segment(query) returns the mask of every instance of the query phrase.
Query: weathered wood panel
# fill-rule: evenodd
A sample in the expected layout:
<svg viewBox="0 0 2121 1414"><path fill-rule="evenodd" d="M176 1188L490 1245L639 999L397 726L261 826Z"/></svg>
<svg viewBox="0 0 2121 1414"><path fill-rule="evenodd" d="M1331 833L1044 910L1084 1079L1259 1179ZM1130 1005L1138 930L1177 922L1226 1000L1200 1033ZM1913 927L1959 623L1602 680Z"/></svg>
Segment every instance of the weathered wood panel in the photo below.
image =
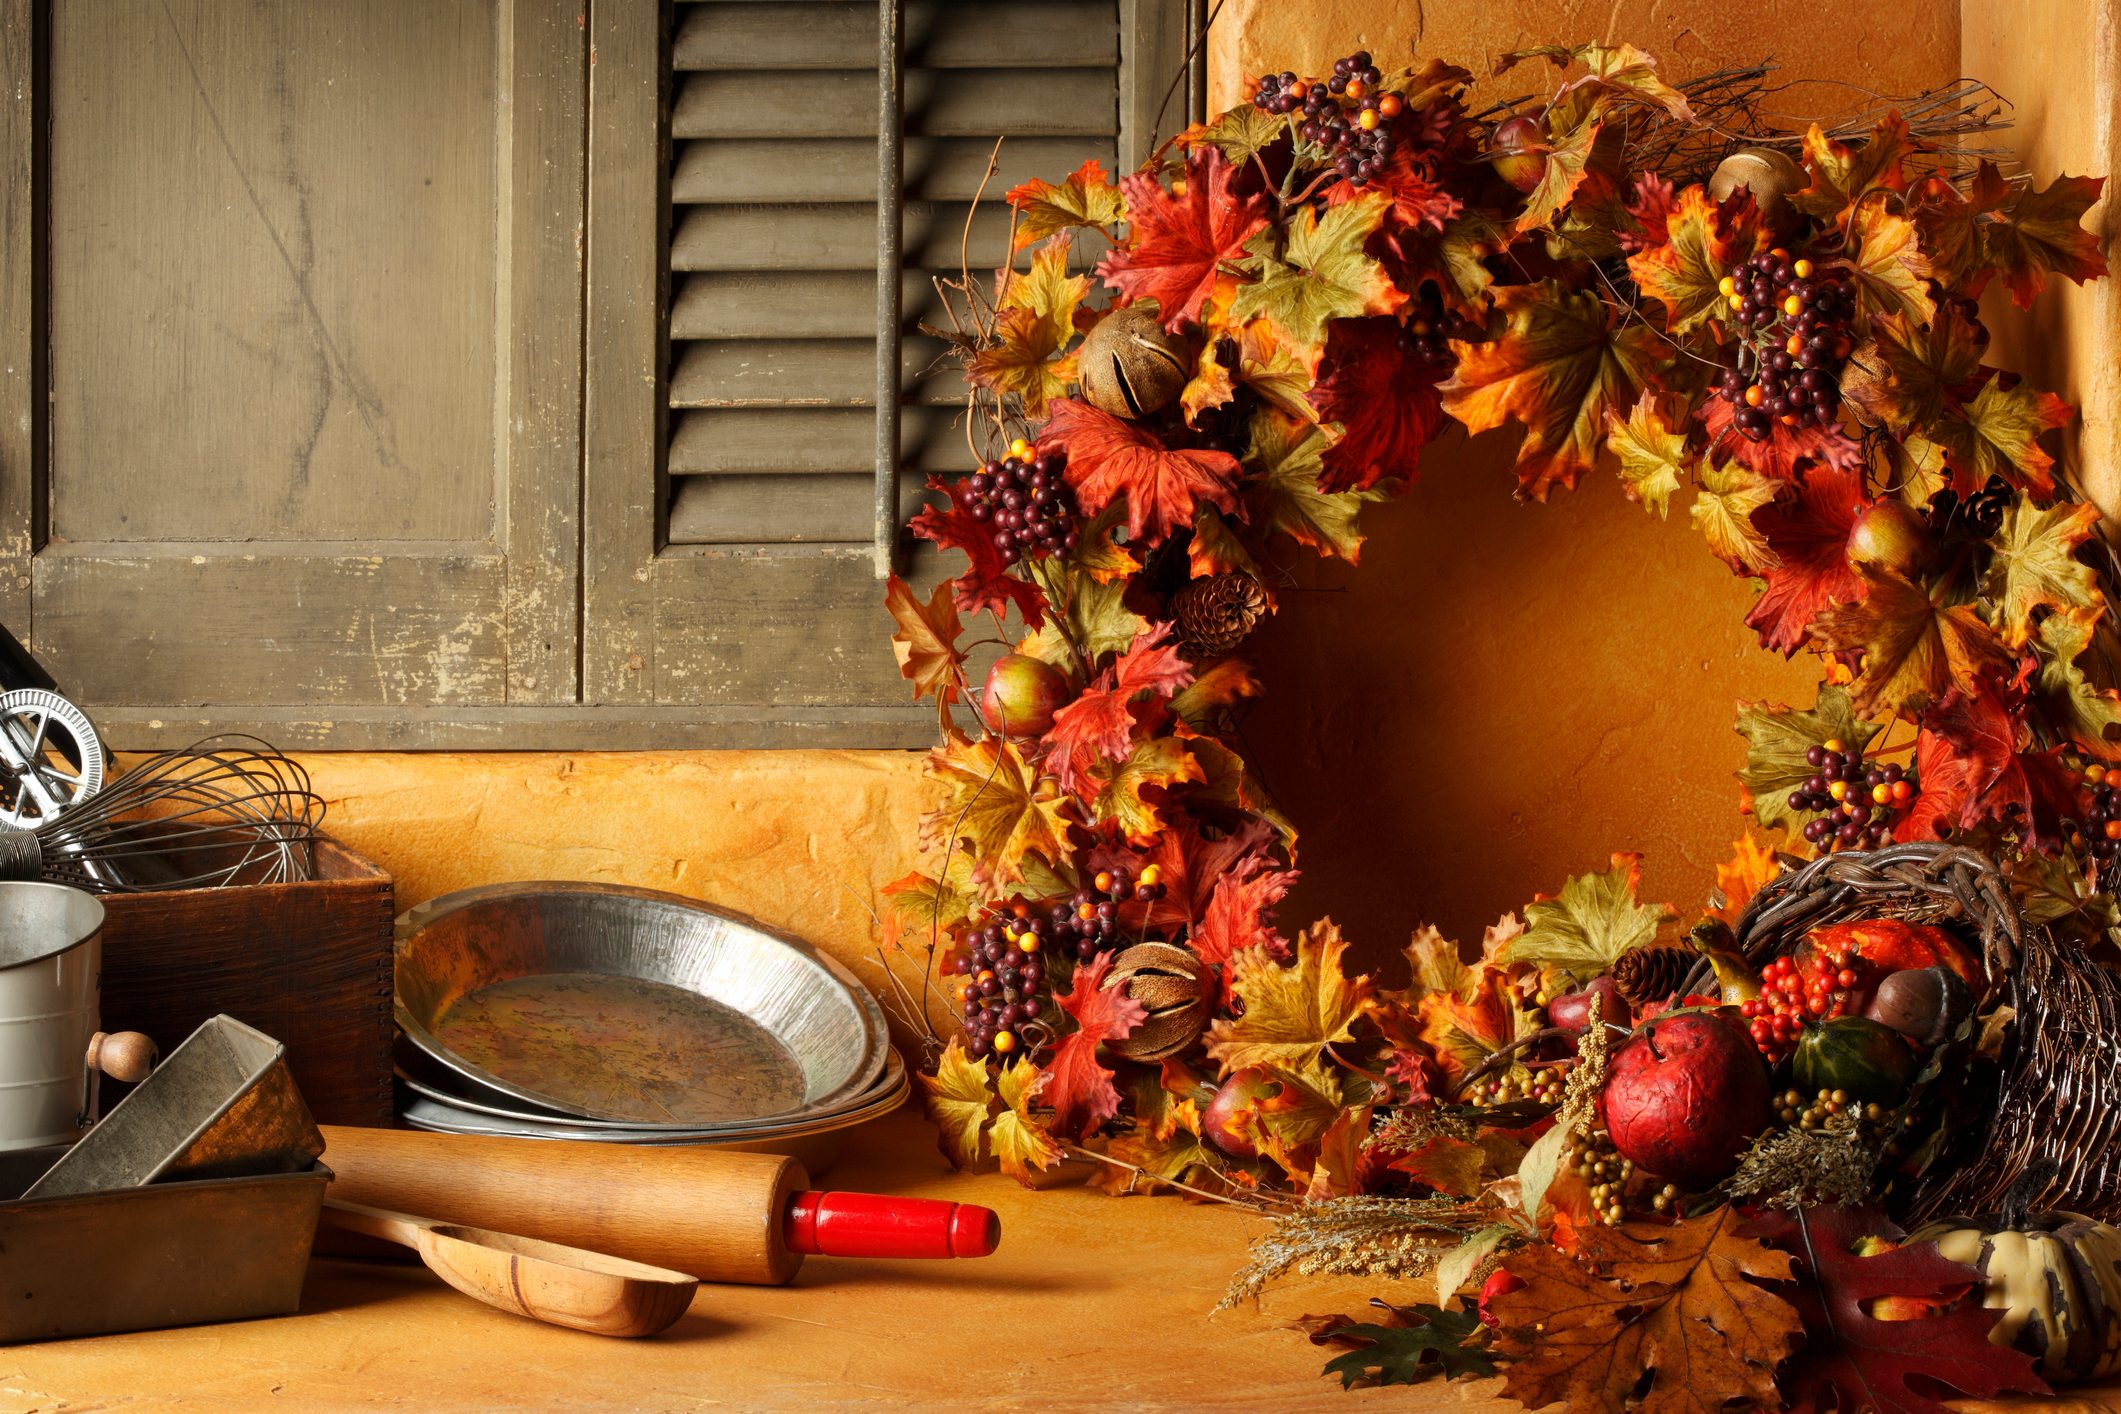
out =
<svg viewBox="0 0 2121 1414"><path fill-rule="evenodd" d="M920 137L992 137L997 133L1045 137L1111 137L1118 98L1115 74L1109 69L1057 70L1030 80L1021 72L1004 69L962 70L909 70L905 77L905 132ZM678 90L671 131L676 138L733 137L810 138L873 137L876 131L877 85L874 72L826 72L806 77L798 94L780 73L697 73L683 76Z"/></svg>
<svg viewBox="0 0 2121 1414"><path fill-rule="evenodd" d="M1110 66L1118 62L1118 36L1114 21L1114 0L1039 0L1035 3L983 0L976 4L909 0L902 19L905 63L910 67L979 68L1014 62L1045 68ZM772 3L703 5L681 12L672 52L676 70L874 70L877 54L877 6L869 0L776 0ZM789 44L790 34L801 34L800 45Z"/></svg>
<svg viewBox="0 0 2121 1414"><path fill-rule="evenodd" d="M28 635L30 619L29 558L36 548L44 469L43 449L49 404L45 396L41 258L43 246L35 165L41 80L38 70L38 35L42 7L33 0L5 0L0 5L0 72L6 87L0 94L0 617L19 637Z"/></svg>
<svg viewBox="0 0 2121 1414"><path fill-rule="evenodd" d="M490 539L494 532L499 37L493 5L363 3L234 8L212 0L103 0L51 7L51 533L69 541Z"/></svg>
<svg viewBox="0 0 2121 1414"><path fill-rule="evenodd" d="M876 144L869 138L776 139L694 139L681 144L672 181L672 200L678 203L808 203L873 201L876 191ZM907 200L917 202L971 202L986 180L985 200L998 205L1009 188L1034 177L1057 181L1092 157L1113 174L1117 148L1111 138L1010 138L997 150L993 136L910 140L903 147L903 190ZM997 164L993 177L987 177L990 158Z"/></svg>

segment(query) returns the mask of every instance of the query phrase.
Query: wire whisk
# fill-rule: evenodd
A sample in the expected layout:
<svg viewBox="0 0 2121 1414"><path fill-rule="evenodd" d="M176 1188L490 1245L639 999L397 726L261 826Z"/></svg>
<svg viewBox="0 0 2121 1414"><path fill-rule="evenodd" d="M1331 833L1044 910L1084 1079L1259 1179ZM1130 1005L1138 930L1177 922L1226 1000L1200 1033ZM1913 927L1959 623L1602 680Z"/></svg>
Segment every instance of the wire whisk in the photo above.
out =
<svg viewBox="0 0 2121 1414"><path fill-rule="evenodd" d="M326 805L299 764L259 738L226 734L146 758L77 803L33 829L0 829L0 879L43 878L100 894L295 882L314 878L314 844L319 838Z"/></svg>

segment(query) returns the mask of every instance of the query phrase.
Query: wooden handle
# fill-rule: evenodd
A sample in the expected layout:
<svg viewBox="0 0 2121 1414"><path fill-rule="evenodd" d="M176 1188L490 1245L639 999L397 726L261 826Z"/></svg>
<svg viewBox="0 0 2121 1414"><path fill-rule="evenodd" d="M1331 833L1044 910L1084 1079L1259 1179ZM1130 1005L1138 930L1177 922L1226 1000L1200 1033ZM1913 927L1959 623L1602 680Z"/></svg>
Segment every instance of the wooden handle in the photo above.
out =
<svg viewBox="0 0 2121 1414"><path fill-rule="evenodd" d="M91 1037L86 1056L87 1067L124 1083L136 1084L147 1078L159 1056L158 1047L147 1035L134 1031L107 1033L98 1031Z"/></svg>
<svg viewBox="0 0 2121 1414"><path fill-rule="evenodd" d="M692 1147L660 1147L470 1136L325 1126L325 1163L333 1172L332 1199L536 1238L679 1270L708 1281L777 1285L792 1278L803 1260L783 1239L782 1220L794 1195L808 1184L802 1165L783 1157Z"/></svg>
<svg viewBox="0 0 2121 1414"><path fill-rule="evenodd" d="M420 1231L430 1225L406 1215L335 1200L327 1201L323 1212L324 1220L339 1228L418 1250Z"/></svg>

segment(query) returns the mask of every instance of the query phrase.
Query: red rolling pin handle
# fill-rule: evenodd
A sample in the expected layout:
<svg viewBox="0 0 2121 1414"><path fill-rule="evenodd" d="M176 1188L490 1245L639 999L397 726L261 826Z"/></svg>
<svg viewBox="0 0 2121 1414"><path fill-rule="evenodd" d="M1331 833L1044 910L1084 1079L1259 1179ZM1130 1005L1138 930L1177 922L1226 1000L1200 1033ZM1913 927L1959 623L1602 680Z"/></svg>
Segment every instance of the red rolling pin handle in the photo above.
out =
<svg viewBox="0 0 2121 1414"><path fill-rule="evenodd" d="M990 1255L997 1247L1000 1234L999 1216L989 1208L940 1200L907 1198L855 1192L802 1191L793 1196L783 1222L783 1242L794 1253L861 1258L969 1258Z"/></svg>

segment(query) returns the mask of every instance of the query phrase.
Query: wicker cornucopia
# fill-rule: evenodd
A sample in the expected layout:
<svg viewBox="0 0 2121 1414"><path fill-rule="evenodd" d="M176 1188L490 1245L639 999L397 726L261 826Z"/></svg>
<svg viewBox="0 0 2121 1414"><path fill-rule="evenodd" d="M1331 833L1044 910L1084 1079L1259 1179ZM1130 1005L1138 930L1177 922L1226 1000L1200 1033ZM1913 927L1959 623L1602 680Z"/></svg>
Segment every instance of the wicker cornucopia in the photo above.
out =
<svg viewBox="0 0 2121 1414"><path fill-rule="evenodd" d="M1971 1021L1966 1055L1981 1034L2002 1028L2003 1043L1993 1063L1968 1067L1973 1078L1951 1103L1954 1126L1943 1149L1905 1200L1908 1217L1918 1220L1949 1213L1994 1213L2009 1203L2024 1210L2066 1209L2111 1221L2121 1220L2121 977L2043 929L2027 928L1997 865L1977 851L1943 844L1910 843L1875 851L1827 854L1769 884L1753 900L1736 927L1738 946L1752 966L1789 951L1813 928L1856 919L1891 918L1952 928L1980 946L1991 982Z"/></svg>

